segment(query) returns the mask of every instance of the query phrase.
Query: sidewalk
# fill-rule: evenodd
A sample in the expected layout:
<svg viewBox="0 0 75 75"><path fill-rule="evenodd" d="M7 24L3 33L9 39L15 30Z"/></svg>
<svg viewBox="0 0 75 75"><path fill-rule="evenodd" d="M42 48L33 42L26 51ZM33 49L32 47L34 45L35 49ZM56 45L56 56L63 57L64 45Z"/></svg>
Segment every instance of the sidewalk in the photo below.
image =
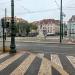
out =
<svg viewBox="0 0 75 75"><path fill-rule="evenodd" d="M39 39L35 37L16 37L15 40L16 42L20 42L33 43L42 43L55 44L57 43L58 45L60 43L60 39L58 38L51 38L43 39L45 38ZM67 39L69 38L65 38L63 39L61 44L75 44L75 41L71 40ZM10 42L11 40L12 39L8 37L6 41L6 42ZM2 38L0 38L0 42L2 42Z"/></svg>

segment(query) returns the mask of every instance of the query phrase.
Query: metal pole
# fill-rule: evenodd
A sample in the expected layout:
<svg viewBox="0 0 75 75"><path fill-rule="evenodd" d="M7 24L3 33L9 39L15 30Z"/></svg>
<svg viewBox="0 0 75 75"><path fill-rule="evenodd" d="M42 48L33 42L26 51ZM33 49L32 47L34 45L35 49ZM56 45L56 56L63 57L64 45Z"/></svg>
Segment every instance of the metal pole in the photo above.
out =
<svg viewBox="0 0 75 75"><path fill-rule="evenodd" d="M6 26L6 21L7 9L5 7L5 24Z"/></svg>
<svg viewBox="0 0 75 75"><path fill-rule="evenodd" d="M62 20L61 21L62 27L61 31L62 29L62 41L63 39L63 33L64 35L63 29L64 25L63 27L63 12L62 14Z"/></svg>
<svg viewBox="0 0 75 75"><path fill-rule="evenodd" d="M3 23L4 21L3 26L3 52L5 52L5 29L6 25L5 27L6 23L6 7L5 10L5 18L3 18Z"/></svg>
<svg viewBox="0 0 75 75"><path fill-rule="evenodd" d="M62 19L63 21L62 14L62 0L61 1L60 12L60 44L62 41L62 34L63 36L62 31L63 31L62 26L63 28L62 23Z"/></svg>
<svg viewBox="0 0 75 75"><path fill-rule="evenodd" d="M69 39L71 42L71 24L70 22L69 34Z"/></svg>
<svg viewBox="0 0 75 75"><path fill-rule="evenodd" d="M3 52L5 52L5 43L4 32L4 26L3 28Z"/></svg>
<svg viewBox="0 0 75 75"><path fill-rule="evenodd" d="M4 33L5 31L4 30L4 26L5 22L3 25L3 52L5 52L5 42ZM3 21L4 23L4 18Z"/></svg>
<svg viewBox="0 0 75 75"><path fill-rule="evenodd" d="M6 18L7 14L7 9L5 7L5 34L4 32L5 39L6 41L6 20L7 22Z"/></svg>
<svg viewBox="0 0 75 75"><path fill-rule="evenodd" d="M11 0L11 42L10 49L11 47L10 53L16 53L16 49L15 40L15 34L16 36L15 30L14 17L14 0Z"/></svg>

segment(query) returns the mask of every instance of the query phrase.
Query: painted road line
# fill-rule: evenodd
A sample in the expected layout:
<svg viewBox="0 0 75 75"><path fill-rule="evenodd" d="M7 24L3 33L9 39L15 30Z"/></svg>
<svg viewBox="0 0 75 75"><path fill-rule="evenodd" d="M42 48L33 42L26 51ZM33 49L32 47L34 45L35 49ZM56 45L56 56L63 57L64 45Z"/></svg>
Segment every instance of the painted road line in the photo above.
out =
<svg viewBox="0 0 75 75"><path fill-rule="evenodd" d="M56 64L62 68L63 68L63 67L60 60L58 55L54 54L51 54L51 62L52 62Z"/></svg>
<svg viewBox="0 0 75 75"><path fill-rule="evenodd" d="M0 55L0 59L1 59L9 55L9 53L5 53Z"/></svg>
<svg viewBox="0 0 75 75"><path fill-rule="evenodd" d="M40 58L43 58L44 57L44 53L38 53L36 56Z"/></svg>
<svg viewBox="0 0 75 75"><path fill-rule="evenodd" d="M31 54L28 58L21 63L10 75L24 75L24 74L27 70L30 65L36 56L35 56Z"/></svg>
<svg viewBox="0 0 75 75"><path fill-rule="evenodd" d="M49 45L43 47L47 47L51 48L49 47L56 48L74 48L72 47L66 46L68 47L64 46L63 47L61 46L62 47L58 46L47 46Z"/></svg>
<svg viewBox="0 0 75 75"><path fill-rule="evenodd" d="M62 64L64 70L68 73L70 74L68 75L75 75L75 69L70 62L65 55L59 55L60 60Z"/></svg>
<svg viewBox="0 0 75 75"><path fill-rule="evenodd" d="M68 60L70 61L74 68L75 68L75 57L73 56L67 56Z"/></svg>
<svg viewBox="0 0 75 75"><path fill-rule="evenodd" d="M31 64L24 75L38 75L38 73L41 63L42 59L37 57L36 57Z"/></svg>
<svg viewBox="0 0 75 75"><path fill-rule="evenodd" d="M10 64L16 60L23 55L19 53L17 53L17 54L3 62L3 63L0 64L0 72L2 70Z"/></svg>
<svg viewBox="0 0 75 75"><path fill-rule="evenodd" d="M16 60L9 65L7 67L0 71L0 74L3 75L9 75L21 64L29 55L30 54L26 53L24 54Z"/></svg>
<svg viewBox="0 0 75 75"><path fill-rule="evenodd" d="M49 60L45 58L43 58L40 68L39 73L38 71L38 75L52 75L51 68L51 64Z"/></svg>

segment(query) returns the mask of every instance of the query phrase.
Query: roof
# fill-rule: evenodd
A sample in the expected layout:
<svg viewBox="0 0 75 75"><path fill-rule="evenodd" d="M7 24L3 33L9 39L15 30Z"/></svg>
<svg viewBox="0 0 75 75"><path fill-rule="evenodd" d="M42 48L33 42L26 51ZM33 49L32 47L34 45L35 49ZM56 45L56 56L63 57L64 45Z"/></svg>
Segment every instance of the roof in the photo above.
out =
<svg viewBox="0 0 75 75"><path fill-rule="evenodd" d="M27 21L21 18L15 17L14 18L15 20L21 22L27 22ZM11 17L7 17L5 18L10 20L11 20ZM4 18L6 17L4 17L2 17Z"/></svg>
<svg viewBox="0 0 75 75"><path fill-rule="evenodd" d="M47 24L45 25L49 24L53 24L52 23L59 25L60 21L59 20L51 19L44 19L39 21L35 21L32 23L39 24Z"/></svg>
<svg viewBox="0 0 75 75"><path fill-rule="evenodd" d="M75 22L75 15L74 15L69 19L68 23L70 23Z"/></svg>

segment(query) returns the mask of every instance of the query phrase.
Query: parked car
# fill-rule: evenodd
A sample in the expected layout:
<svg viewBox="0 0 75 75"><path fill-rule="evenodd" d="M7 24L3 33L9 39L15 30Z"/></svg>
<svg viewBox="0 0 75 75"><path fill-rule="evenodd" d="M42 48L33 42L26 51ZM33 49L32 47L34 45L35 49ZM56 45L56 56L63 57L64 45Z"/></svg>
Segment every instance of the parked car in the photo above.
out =
<svg viewBox="0 0 75 75"><path fill-rule="evenodd" d="M32 33L31 31L28 36L30 37L34 37L38 35L38 33L36 32Z"/></svg>
<svg viewBox="0 0 75 75"><path fill-rule="evenodd" d="M56 34L52 33L47 33L47 36L54 36Z"/></svg>

